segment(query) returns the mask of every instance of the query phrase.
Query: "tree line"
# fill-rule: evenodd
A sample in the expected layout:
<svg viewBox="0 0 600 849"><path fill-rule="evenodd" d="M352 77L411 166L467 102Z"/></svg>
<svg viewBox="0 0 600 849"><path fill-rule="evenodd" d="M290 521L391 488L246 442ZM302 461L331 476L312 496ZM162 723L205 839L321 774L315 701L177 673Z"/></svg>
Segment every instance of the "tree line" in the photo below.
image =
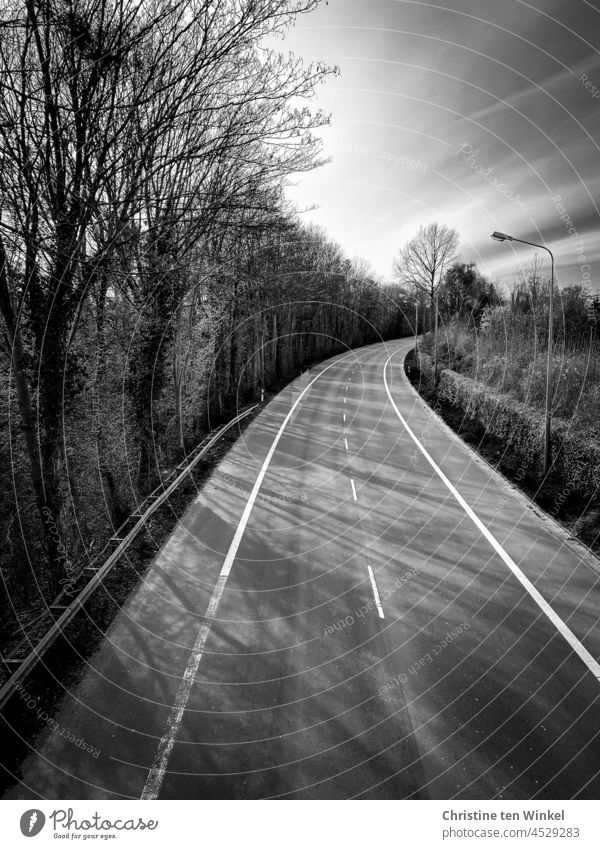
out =
<svg viewBox="0 0 600 849"><path fill-rule="evenodd" d="M421 229L400 252L395 263L396 276L406 293L406 298L419 303L425 316L418 329L427 331L420 346L420 375L429 389L437 390L442 368L446 368L475 379L471 392L480 400L490 391L498 396L507 396L533 410L545 411L547 396L549 323L552 298L553 345L550 363L551 391L549 401L553 417L565 420L569 431L593 442L597 442L598 399L600 395L600 352L598 339L600 324L600 295L585 283L553 285L538 256L520 270L511 282L502 286L486 278L474 263L465 263L458 254L459 234L451 228L433 224ZM468 395L467 383L463 383L461 391Z"/></svg>
<svg viewBox="0 0 600 849"><path fill-rule="evenodd" d="M474 262L464 262L459 253L460 236L453 227L433 223L419 228L417 234L405 244L394 259L394 275L403 292L404 301L419 304L423 318L420 328L435 330L435 316L447 329L452 326L454 334L461 323L475 332L495 330L509 340L529 341L534 345L547 345L551 283L548 275L543 274L541 260L537 256L516 274L511 284L499 285L482 274ZM554 338L567 349L584 346L595 340L595 330L600 321L600 296L587 284L577 283L553 287L554 316L553 327Z"/></svg>
<svg viewBox="0 0 600 849"><path fill-rule="evenodd" d="M281 384L306 364L346 348L409 332L410 327L396 303L399 286L384 286L342 251L323 231L303 224L284 198L286 179L324 164L317 130L330 120L308 102L318 85L338 71L322 63L307 64L270 46L298 17L316 8L315 0L10 0L0 10L0 270L2 450L1 527L5 543L1 557L4 630L14 628L24 596L52 598L63 576L66 550L69 562L83 563L156 483L164 468L182 456L206 430L268 387Z"/></svg>

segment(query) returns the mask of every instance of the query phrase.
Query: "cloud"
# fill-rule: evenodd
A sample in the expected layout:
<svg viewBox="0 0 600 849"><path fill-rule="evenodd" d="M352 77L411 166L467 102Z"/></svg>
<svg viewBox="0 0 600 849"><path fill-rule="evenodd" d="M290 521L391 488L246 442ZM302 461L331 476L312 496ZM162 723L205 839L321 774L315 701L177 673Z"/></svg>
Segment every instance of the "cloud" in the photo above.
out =
<svg viewBox="0 0 600 849"><path fill-rule="evenodd" d="M561 277L579 274L570 243L552 198L560 193L579 232L589 241L600 222L596 201L600 196L600 101L594 100L579 78L583 73L600 88L600 56L583 40L597 20L597 10L569 5L568 15L559 0L548 0L544 13L526 4L516 10L489 0L456 0L445 10L420 3L359 2L355 0L332 0L302 22L308 28L297 34L295 49L326 58L335 56L342 69L342 76L321 88L317 103L332 111L332 126L322 134L334 162L318 172L300 177L292 195L306 206L317 203L319 210L309 214L325 226L351 256L360 251L380 273L389 273L394 253L422 224L437 220L458 228L465 257L487 265L496 274L512 274L515 259L510 252L499 253L488 237L495 228L555 243ZM464 141L477 150L475 167L456 153ZM598 263L598 249L590 247L591 262ZM410 171L407 162L422 162L422 168Z"/></svg>

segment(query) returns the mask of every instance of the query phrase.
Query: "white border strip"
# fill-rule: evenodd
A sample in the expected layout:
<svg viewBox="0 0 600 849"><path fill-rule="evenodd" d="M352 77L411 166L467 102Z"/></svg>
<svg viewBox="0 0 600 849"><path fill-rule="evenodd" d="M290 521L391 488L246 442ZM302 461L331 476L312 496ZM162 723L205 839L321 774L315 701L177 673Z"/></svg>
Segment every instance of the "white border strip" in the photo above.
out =
<svg viewBox="0 0 600 849"><path fill-rule="evenodd" d="M386 375L387 367L395 353L386 360L383 369L383 380L390 403L408 434L427 461L478 529L487 540L536 603L596 678L600 682L600 665L589 652L529 580L464 499L435 462L417 438L400 412L392 397Z"/></svg>
<svg viewBox="0 0 600 849"><path fill-rule="evenodd" d="M168 762L202 656L224 589L259 491L275 451L284 431L297 407L305 394L320 377L330 368L339 364L351 353L331 363L327 366L307 384L293 404L280 427L259 472L226 556L205 615L205 622L201 627L194 645L167 722L167 729L160 741L141 796L142 799L157 799L167 768Z"/></svg>
<svg viewBox="0 0 600 849"><path fill-rule="evenodd" d="M385 618L375 577L372 567L369 565L367 565L373 593L375 602L378 612L380 618L383 619Z"/></svg>

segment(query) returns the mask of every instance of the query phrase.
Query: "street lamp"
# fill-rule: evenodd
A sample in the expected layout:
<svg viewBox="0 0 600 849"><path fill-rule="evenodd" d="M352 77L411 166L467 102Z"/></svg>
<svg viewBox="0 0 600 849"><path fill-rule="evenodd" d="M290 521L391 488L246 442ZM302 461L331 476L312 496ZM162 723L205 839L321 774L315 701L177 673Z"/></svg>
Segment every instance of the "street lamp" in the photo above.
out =
<svg viewBox="0 0 600 849"><path fill-rule="evenodd" d="M436 389L437 387L438 350L437 349L438 339L438 287L435 291L433 306L435 311L434 326L434 382Z"/></svg>
<svg viewBox="0 0 600 849"><path fill-rule="evenodd" d="M418 321L419 303L416 299L414 303L415 309L415 363L418 356Z"/></svg>
<svg viewBox="0 0 600 849"><path fill-rule="evenodd" d="M551 405L552 383L552 359L553 337L553 296L555 276L555 266L553 252L544 245L539 244L524 240L496 231L491 234L491 238L499 242L510 241L517 242L545 250L550 254L551 262L551 286L549 308L548 346L547 359L546 390L545 417L545 438L544 461L544 477L548 474L551 463Z"/></svg>

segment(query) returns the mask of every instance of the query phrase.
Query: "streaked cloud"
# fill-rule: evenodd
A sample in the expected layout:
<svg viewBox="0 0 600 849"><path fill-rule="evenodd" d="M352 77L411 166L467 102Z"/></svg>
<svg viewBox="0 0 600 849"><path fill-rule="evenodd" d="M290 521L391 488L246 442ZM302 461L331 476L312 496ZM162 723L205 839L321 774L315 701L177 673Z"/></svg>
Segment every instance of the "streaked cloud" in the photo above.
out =
<svg viewBox="0 0 600 849"><path fill-rule="evenodd" d="M600 100L593 97L591 86L600 86L600 55L587 40L600 21L600 12L587 4L552 1L516 5L466 0L432 4L405 0L330 0L289 36L286 46L308 58L322 58L340 66L342 75L321 88L318 104L332 113L332 125L322 134L331 165L297 180L289 195L303 207L319 206L307 215L325 225L350 254L363 254L380 273L389 274L394 253L421 223L436 220L458 227L465 258L477 260L490 274L510 278L514 254L491 242L488 233L497 228L533 241L545 240L556 249L560 279L565 283L580 278L580 269L552 198L559 193L586 244L596 288L600 282L598 249L600 169ZM470 145L478 167L460 154L461 143Z"/></svg>

